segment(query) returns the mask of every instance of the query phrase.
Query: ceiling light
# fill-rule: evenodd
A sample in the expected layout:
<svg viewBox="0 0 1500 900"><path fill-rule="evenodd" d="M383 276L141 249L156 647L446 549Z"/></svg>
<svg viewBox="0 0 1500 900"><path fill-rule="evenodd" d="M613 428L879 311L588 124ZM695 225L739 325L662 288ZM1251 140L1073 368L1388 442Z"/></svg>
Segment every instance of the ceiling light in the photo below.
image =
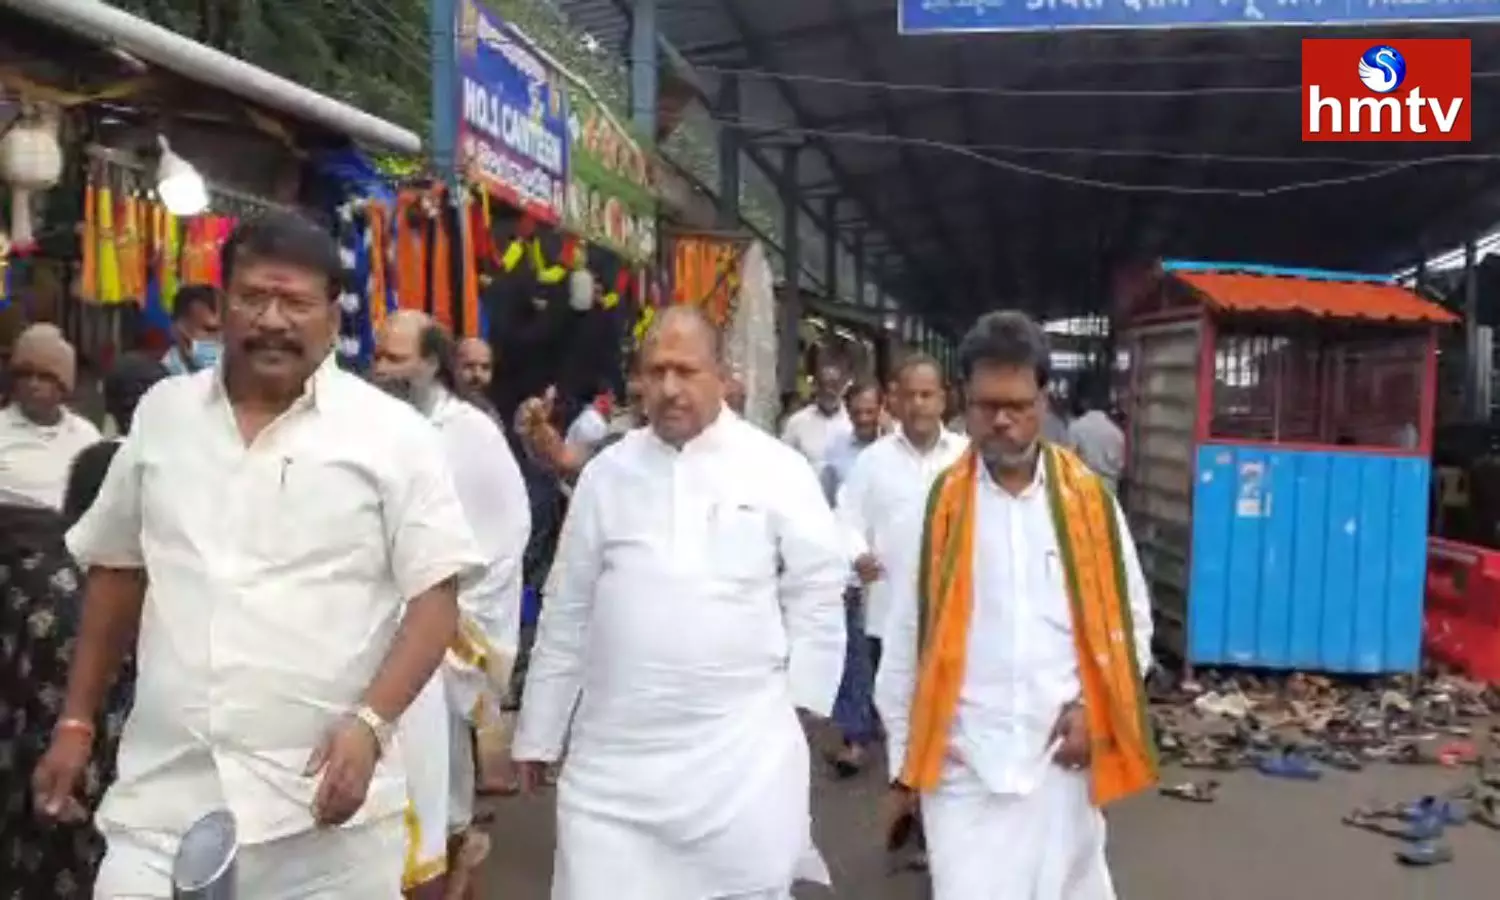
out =
<svg viewBox="0 0 1500 900"><path fill-rule="evenodd" d="M164 136L158 136L161 154L157 169L157 194L170 213L176 216L194 216L202 213L209 208L209 198L206 185L201 175L193 165L174 152Z"/></svg>

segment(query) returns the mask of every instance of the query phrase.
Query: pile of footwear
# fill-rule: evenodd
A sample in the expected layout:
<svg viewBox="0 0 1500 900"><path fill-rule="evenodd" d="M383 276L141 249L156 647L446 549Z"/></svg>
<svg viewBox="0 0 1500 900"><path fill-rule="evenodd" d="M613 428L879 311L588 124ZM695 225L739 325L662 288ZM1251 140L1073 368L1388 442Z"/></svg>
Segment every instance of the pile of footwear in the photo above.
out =
<svg viewBox="0 0 1500 900"><path fill-rule="evenodd" d="M1405 845L1394 853L1398 861L1407 866L1430 866L1452 861L1454 852L1444 837L1449 828L1463 826L1472 822L1500 832L1500 766L1481 765L1477 782L1442 795L1429 795L1411 802L1367 806L1355 810L1342 819L1345 825L1401 840Z"/></svg>
<svg viewBox="0 0 1500 900"><path fill-rule="evenodd" d="M1191 768L1228 771L1251 767L1276 778L1315 779L1327 768L1355 771L1376 760L1398 764L1471 765L1480 761L1489 720L1500 714L1500 690L1447 675L1404 676L1356 681L1301 674L1266 676L1236 672L1208 673L1193 682L1157 676L1150 686L1152 719L1163 761Z"/></svg>

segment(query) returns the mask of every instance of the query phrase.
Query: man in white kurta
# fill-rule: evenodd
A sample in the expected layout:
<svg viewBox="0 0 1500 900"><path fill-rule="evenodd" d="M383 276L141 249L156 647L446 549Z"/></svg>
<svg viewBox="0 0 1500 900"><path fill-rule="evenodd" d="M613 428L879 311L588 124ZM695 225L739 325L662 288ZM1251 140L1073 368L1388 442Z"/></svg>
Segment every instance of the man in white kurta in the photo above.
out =
<svg viewBox="0 0 1500 900"><path fill-rule="evenodd" d="M143 398L96 501L68 535L68 546L90 576L63 716L33 779L39 810L58 817L80 814L70 801L103 691L133 645L136 675L134 701L118 748L118 773L94 819L109 845L94 891L101 900L171 897L171 862L186 831L205 814L224 809L235 818L238 843L235 895L243 900L315 897L331 900L394 900L400 893L407 786L403 747L394 727L435 671L455 630L458 588L477 568L478 556L434 428L411 409L338 368L329 349L337 332L340 255L325 231L293 214L278 212L242 223L225 247L226 347L218 367L161 381Z"/></svg>
<svg viewBox="0 0 1500 900"><path fill-rule="evenodd" d="M973 504L972 599L961 688L937 788L920 798L936 900L1112 900L1114 893L1105 858L1105 820L1091 802L1087 759L1060 757L1064 722L1081 697L1078 654L1064 564L1038 452L1046 381L1046 345L1040 329L1022 316L1007 314L983 319L960 349L967 367L968 426L979 454L960 461L978 468ZM908 752L913 698L919 680L919 609L918 584L924 516L919 510L901 517L888 566L904 575L892 580L892 605L883 663L876 682L876 702L887 732L893 780L901 775ZM1121 556L1138 660L1150 660L1151 618L1149 595L1124 519L1114 507L1123 544Z"/></svg>
<svg viewBox="0 0 1500 900"><path fill-rule="evenodd" d="M379 333L372 377L386 391L407 401L437 426L461 502L484 561L483 573L459 593L460 633L437 676L402 720L402 732L413 751L409 784L414 814L408 822L409 853L405 885L411 891L443 874L449 836L463 833L472 823L476 781L472 734L474 726L498 717L500 686L505 685L519 645L521 561L530 530L530 508L519 468L499 426L480 409L459 397L458 348L451 337L423 313L407 310L390 317Z"/></svg>
<svg viewBox="0 0 1500 900"><path fill-rule="evenodd" d="M834 701L844 656L843 589L849 568L845 542L808 464L796 452L742 420L723 405L718 336L709 323L685 306L663 314L643 347L642 376L650 423L599 454L581 474L553 568L522 704L514 752L531 784L540 768L567 753L559 784L554 900L787 900L794 878L826 876L810 840L809 752L797 709L826 717Z"/></svg>
<svg viewBox="0 0 1500 900"><path fill-rule="evenodd" d="M852 426L842 397L849 380L838 366L826 365L819 368L816 376L814 401L793 413L783 425L782 440L795 449L810 463L820 478L826 465L828 450L852 431Z"/></svg>

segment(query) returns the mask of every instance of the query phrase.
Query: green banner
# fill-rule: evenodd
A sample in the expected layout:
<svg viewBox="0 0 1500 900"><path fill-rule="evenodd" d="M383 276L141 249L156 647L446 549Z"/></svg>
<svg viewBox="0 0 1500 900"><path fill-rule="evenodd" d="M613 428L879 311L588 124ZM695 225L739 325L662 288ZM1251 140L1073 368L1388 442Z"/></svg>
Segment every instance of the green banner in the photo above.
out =
<svg viewBox="0 0 1500 900"><path fill-rule="evenodd" d="M569 95L569 174L566 214L567 228L589 242L609 248L632 262L642 262L654 256L656 245L656 199L654 191L652 158L639 141L585 89L574 84Z"/></svg>

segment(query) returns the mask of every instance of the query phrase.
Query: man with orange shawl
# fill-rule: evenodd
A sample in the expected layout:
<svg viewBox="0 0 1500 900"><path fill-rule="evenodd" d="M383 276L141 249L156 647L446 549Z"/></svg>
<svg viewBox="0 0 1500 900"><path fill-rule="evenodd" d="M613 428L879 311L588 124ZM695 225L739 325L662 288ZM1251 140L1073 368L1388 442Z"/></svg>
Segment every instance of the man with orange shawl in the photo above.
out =
<svg viewBox="0 0 1500 900"><path fill-rule="evenodd" d="M971 449L935 481L923 514L906 523L915 582L893 587L884 661L875 686L894 771L888 826L922 810L936 900L1111 900L1115 895L1105 856L1104 806L1147 788L1156 781L1154 745L1146 722L1143 677L1150 660L1150 602L1133 543L1112 493L1073 453L1040 438L1050 368L1046 338L1039 325L1020 313L996 312L982 317L958 349Z"/></svg>

